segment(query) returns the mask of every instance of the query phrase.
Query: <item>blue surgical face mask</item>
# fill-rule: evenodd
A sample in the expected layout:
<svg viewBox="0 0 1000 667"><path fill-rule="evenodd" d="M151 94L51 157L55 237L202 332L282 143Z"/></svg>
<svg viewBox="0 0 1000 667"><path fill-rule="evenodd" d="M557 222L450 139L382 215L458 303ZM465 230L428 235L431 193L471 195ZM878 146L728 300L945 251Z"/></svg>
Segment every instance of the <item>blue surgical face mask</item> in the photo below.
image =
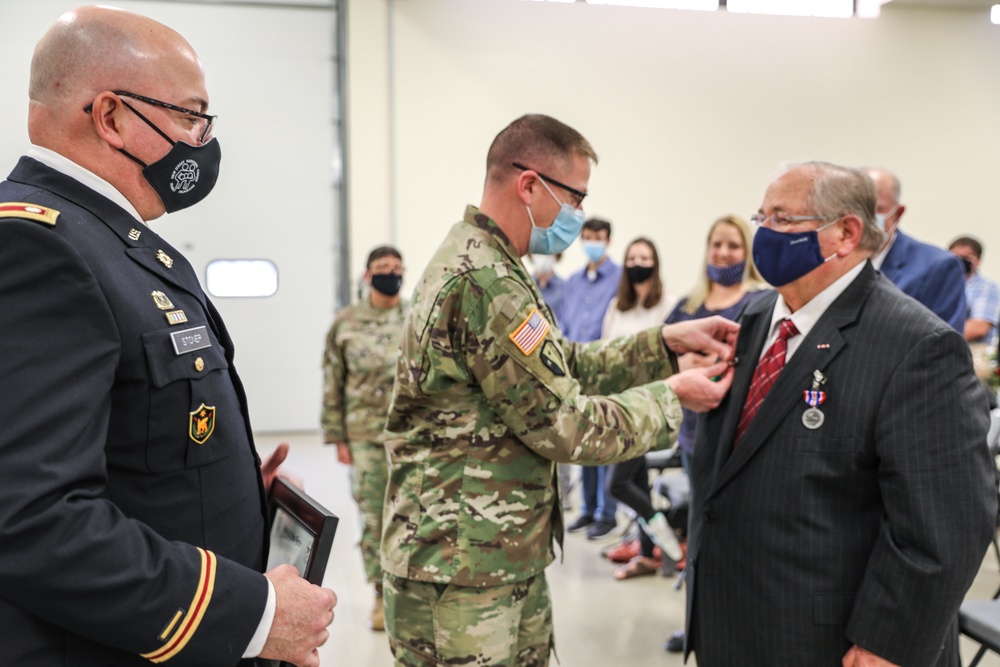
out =
<svg viewBox="0 0 1000 667"><path fill-rule="evenodd" d="M880 231L885 232L886 219L894 214L899 205L895 206L886 213L877 213L876 211L875 218L876 225Z"/></svg>
<svg viewBox="0 0 1000 667"><path fill-rule="evenodd" d="M604 256L608 247L604 242L600 241L585 240L581 242L583 251L590 263L595 263L601 260Z"/></svg>
<svg viewBox="0 0 1000 667"><path fill-rule="evenodd" d="M712 282L727 287L738 284L742 281L745 269L745 261L722 267L709 264L706 268L708 277Z"/></svg>
<svg viewBox="0 0 1000 667"><path fill-rule="evenodd" d="M753 260L764 279L773 286L780 287L799 279L835 257L836 253L827 258L822 256L818 239L818 232L837 223L839 219L815 230L783 233L775 231L767 227L759 227L753 239Z"/></svg>
<svg viewBox="0 0 1000 667"><path fill-rule="evenodd" d="M548 255L554 255L565 251L579 235L582 229L585 217L583 212L567 203L560 202L542 179L542 184L549 193L561 206L560 211L551 225L547 228L541 228L536 225L530 207L526 206L532 227L528 251L533 254Z"/></svg>

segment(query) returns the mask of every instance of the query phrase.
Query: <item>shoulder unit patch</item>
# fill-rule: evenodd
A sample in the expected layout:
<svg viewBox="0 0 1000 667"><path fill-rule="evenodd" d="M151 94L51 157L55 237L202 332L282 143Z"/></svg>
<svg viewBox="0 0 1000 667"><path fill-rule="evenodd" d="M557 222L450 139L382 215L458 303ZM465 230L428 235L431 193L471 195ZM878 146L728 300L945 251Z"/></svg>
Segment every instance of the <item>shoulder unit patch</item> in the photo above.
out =
<svg viewBox="0 0 1000 667"><path fill-rule="evenodd" d="M27 219L53 226L60 214L59 211L52 209L28 203L14 202L8 202L6 203L0 203L0 218L18 218Z"/></svg>

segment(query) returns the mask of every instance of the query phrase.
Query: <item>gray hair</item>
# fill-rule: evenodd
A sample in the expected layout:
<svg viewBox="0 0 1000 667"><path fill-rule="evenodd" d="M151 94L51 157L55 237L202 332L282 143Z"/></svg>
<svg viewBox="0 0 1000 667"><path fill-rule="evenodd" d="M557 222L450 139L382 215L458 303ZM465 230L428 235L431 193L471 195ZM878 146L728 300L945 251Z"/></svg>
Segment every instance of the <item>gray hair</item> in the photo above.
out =
<svg viewBox="0 0 1000 667"><path fill-rule="evenodd" d="M875 211L877 199L875 186L870 177L861 170L825 162L813 161L797 165L796 168L808 170L814 174L813 186L807 204L818 216L835 218L846 215L854 215L861 219L863 226L860 247L875 253L881 248L885 234L876 226Z"/></svg>

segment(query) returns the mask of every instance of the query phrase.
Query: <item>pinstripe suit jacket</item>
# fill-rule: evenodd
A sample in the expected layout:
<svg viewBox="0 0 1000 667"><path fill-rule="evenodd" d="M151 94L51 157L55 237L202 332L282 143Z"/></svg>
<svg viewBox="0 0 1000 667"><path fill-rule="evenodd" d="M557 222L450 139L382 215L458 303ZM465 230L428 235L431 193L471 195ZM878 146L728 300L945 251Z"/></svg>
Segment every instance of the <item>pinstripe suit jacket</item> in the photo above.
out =
<svg viewBox="0 0 1000 667"><path fill-rule="evenodd" d="M737 421L767 334L777 294L756 300L744 315L736 354L741 358L729 397L700 421L692 468L692 502L688 557L688 649L696 653L699 667L835 667L853 643L905 667L958 664L955 616L989 543L997 514L995 472L985 444L989 416L985 396L973 373L967 345L957 332L867 266L818 321L784 369L736 449L732 447ZM803 395L818 368L827 376L824 424L813 431L805 427L800 416L807 408Z"/></svg>

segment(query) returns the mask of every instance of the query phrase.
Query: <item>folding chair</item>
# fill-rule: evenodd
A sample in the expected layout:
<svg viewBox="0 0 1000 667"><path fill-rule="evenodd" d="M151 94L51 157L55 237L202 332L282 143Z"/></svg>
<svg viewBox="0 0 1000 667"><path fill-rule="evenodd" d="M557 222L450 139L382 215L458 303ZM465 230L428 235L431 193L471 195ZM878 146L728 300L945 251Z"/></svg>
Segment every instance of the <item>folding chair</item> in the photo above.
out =
<svg viewBox="0 0 1000 667"><path fill-rule="evenodd" d="M968 667L976 667L988 650L1000 654L1000 598L999 588L991 600L968 600L962 603L958 615L960 632L981 645ZM995 553L1000 561L1000 546L994 536L993 545Z"/></svg>

